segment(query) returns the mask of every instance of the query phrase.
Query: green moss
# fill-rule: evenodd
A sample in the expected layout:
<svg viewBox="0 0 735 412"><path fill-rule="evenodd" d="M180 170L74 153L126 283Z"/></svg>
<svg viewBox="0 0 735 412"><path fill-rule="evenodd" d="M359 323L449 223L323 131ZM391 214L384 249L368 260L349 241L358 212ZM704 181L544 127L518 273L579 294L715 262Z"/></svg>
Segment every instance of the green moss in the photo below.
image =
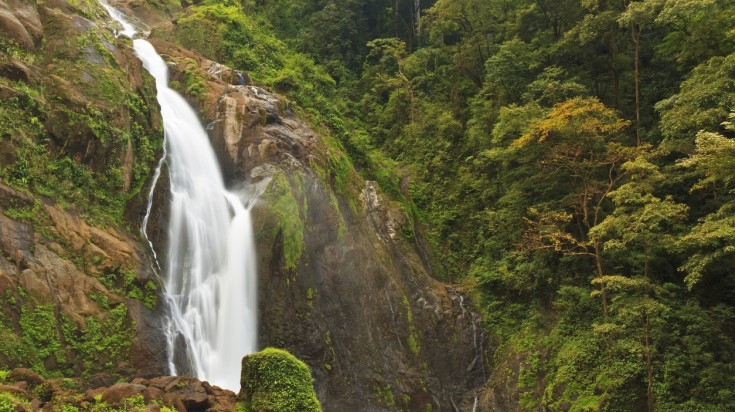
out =
<svg viewBox="0 0 735 412"><path fill-rule="evenodd" d="M42 204L40 200L34 199L33 203L31 204L12 206L3 211L3 214L12 219L21 222L30 222L39 225L45 222L48 216L42 208Z"/></svg>
<svg viewBox="0 0 735 412"><path fill-rule="evenodd" d="M418 355L420 351L420 342L418 336L418 331L413 321L413 315L411 307L407 297L404 297L402 302L406 310L407 315L407 319L409 334L407 338L407 344L410 350L414 355Z"/></svg>
<svg viewBox="0 0 735 412"><path fill-rule="evenodd" d="M128 320L127 309L123 304L108 310L104 317L89 316L85 319L86 327L82 328L62 315L57 315L53 304L47 304L34 307L21 307L18 327L22 332L17 336L5 322L0 321L0 357L12 367L22 366L28 367L45 376L56 376L87 375L112 368L127 359L134 329Z"/></svg>
<svg viewBox="0 0 735 412"><path fill-rule="evenodd" d="M185 95L188 95L197 98L203 99L207 91L206 84L206 80L202 71L194 60L187 58L173 58L176 65L176 76L174 80L170 81L170 87Z"/></svg>
<svg viewBox="0 0 735 412"><path fill-rule="evenodd" d="M340 210L339 204L337 199L333 192L330 191L329 196L330 194L330 203L338 216L337 234L340 239L346 235L347 231L346 224L345 226L344 218Z"/></svg>
<svg viewBox="0 0 735 412"><path fill-rule="evenodd" d="M22 341L30 350L31 355L30 359L32 368L39 373L46 373L45 364L50 361L58 365L66 365L62 344L53 304L39 305L33 309L21 308L20 325L23 332L22 337Z"/></svg>
<svg viewBox="0 0 735 412"><path fill-rule="evenodd" d="M240 400L243 404L245 411L304 412L321 411L321 407L313 388L313 379L308 366L286 351L273 348L268 348L243 358L241 384L242 392Z"/></svg>
<svg viewBox="0 0 735 412"><path fill-rule="evenodd" d="M304 224L302 220L298 201L294 195L289 181L283 173L276 173L270 183L269 188L265 196L270 212L275 216L277 223L274 228L274 236L280 231L283 241L283 248L285 259L285 265L287 269L295 270L304 248Z"/></svg>
<svg viewBox="0 0 735 412"><path fill-rule="evenodd" d="M134 121L120 127L110 120L118 114L90 107L80 110L73 110L65 106L63 102L44 103L30 93L22 97L13 98L4 102L0 111L0 137L8 136L8 141L15 149L15 160L0 166L0 180L11 186L46 196L62 206L74 206L83 211L91 223L113 222L118 223L122 220L126 201L140 190L154 160L155 146L160 140L155 130L149 130ZM95 170L64 153L51 152L43 124L44 119L49 116L48 111L53 112L65 135L71 137L87 131L101 142L107 142L117 147L119 151L118 156L113 157L104 170ZM124 187L123 169L119 159L129 139L133 139L134 160L132 189L127 193ZM128 111L134 108L142 113L144 105L138 96L129 96L125 107ZM118 100L127 94L116 88L109 91L110 97Z"/></svg>
<svg viewBox="0 0 735 412"><path fill-rule="evenodd" d="M336 193L346 199L352 212L357 215L361 207L359 199L359 195L362 189L361 187L362 181L355 171L350 159L345 153L340 144L332 138L327 137L326 141L329 146L328 169L330 175L327 181L331 184Z"/></svg>
<svg viewBox="0 0 735 412"><path fill-rule="evenodd" d="M379 386L375 386L374 390L379 401L384 405L392 408L396 406L394 395L390 386L390 385L386 384L385 387Z"/></svg>
<svg viewBox="0 0 735 412"><path fill-rule="evenodd" d="M127 308L123 305L119 305L109 310L106 318L102 319L90 316L86 318L86 328L82 329L68 320L64 320L62 327L67 342L75 352L75 364L82 366L85 374L103 370L108 370L127 358L134 332L133 325L128 321Z"/></svg>
<svg viewBox="0 0 735 412"><path fill-rule="evenodd" d="M312 308L313 310L313 299L315 295L315 291L311 288L308 288L307 293L307 304L311 310Z"/></svg>
<svg viewBox="0 0 735 412"><path fill-rule="evenodd" d="M119 268L115 270L105 273L99 279L109 290L124 296L141 301L144 305L150 309L154 309L158 302L158 287L154 282L150 280L143 282L139 280L135 271L123 268ZM101 304L104 302L98 301L97 303Z"/></svg>

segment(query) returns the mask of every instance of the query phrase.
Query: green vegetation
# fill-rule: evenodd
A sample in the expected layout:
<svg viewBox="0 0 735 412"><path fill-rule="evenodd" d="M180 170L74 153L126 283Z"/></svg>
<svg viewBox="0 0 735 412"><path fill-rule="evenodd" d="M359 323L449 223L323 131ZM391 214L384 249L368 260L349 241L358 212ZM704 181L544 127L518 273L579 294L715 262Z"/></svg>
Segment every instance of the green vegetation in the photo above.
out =
<svg viewBox="0 0 735 412"><path fill-rule="evenodd" d="M328 149L312 166L339 197L330 200L338 213L359 212L360 177L378 181L384 192L403 205L413 226L401 232L409 238L419 235L433 247L436 276L448 281L466 281L491 333L495 380L525 410L735 410L735 190L735 41L735 6L726 0L422 0L330 0L204 0L186 8L171 28L153 33L250 74L255 81L283 94L287 105L312 122ZM65 35L65 45L33 52L0 38L0 52L31 65L52 66L54 76L29 81L0 80L0 85L13 91L0 110L1 181L82 211L95 223L121 223L126 202L139 191L148 175L161 133L148 117L152 84L134 88L104 43L116 41L104 30ZM0 327L0 353L13 361L25 361L41 372L53 364L68 371L73 361L61 348L70 343L83 368L93 369L92 356L121 356L131 332L118 305L107 319L90 319L86 330L74 330L47 306L25 307L18 314L25 334ZM293 395L315 408L308 367L271 348L250 358L249 398L242 400L244 410L290 405ZM282 235L286 268L295 270L304 250L303 176L278 174L271 183L269 204L279 223L271 237ZM105 280L125 294L147 302L152 290L117 272ZM267 397L257 382L277 376L286 364L304 379L289 376L276 381L289 396ZM192 96L201 96L204 84L195 71L183 68L178 86ZM37 204L9 208L5 215L37 224L44 222ZM407 307L408 350L421 352L411 312ZM376 386L376 394L388 406L406 401L393 399L390 387ZM88 0L71 2L92 18L101 11ZM134 152L132 170L122 159L130 146ZM163 11L179 10L172 2L154 2ZM102 335L106 329L121 331L115 338Z"/></svg>
<svg viewBox="0 0 735 412"><path fill-rule="evenodd" d="M272 177L266 196L269 210L276 219L276 223L273 228L274 233L270 234L271 238L275 238L280 233L282 238L286 269L295 270L304 248L304 224L302 216L306 214L306 204L303 205L303 210L299 207L299 203L296 199L289 179L282 173L277 173ZM301 175L294 175L293 180L302 184L297 186L298 193L303 193L302 179Z"/></svg>
<svg viewBox="0 0 735 412"><path fill-rule="evenodd" d="M209 0L187 9L172 32L177 41L251 74L252 78L284 94L301 115L306 115L324 135L329 151L325 170L314 166L344 202L355 198L354 165L363 177L378 181L384 191L404 205L413 224L403 235L413 238L418 228L439 257L433 273L446 280L466 281L474 290L492 336L497 376L507 371L504 390L517 394L523 409L624 410L733 410L735 347L732 322L735 317L733 257L735 196L731 186L735 178L732 117L735 74L733 70L735 7L723 0L635 0L624 2L568 0L460 0L359 2L355 0L239 2Z"/></svg>
<svg viewBox="0 0 735 412"><path fill-rule="evenodd" d="M158 301L158 287L154 282L150 280L143 282L138 279L136 272L130 269L118 268L113 271L107 272L100 277L100 281L112 292L132 298L141 301L144 305L150 309L154 309ZM103 295L97 303L101 304L103 307L107 308L106 298Z"/></svg>
<svg viewBox="0 0 735 412"><path fill-rule="evenodd" d="M273 348L267 348L259 352L244 357L242 362L241 395L240 399L245 411L281 411L285 412L322 411L313 388L313 380L309 367L286 351Z"/></svg>
<svg viewBox="0 0 735 412"><path fill-rule="evenodd" d="M420 342L418 337L419 332L414 324L413 319L413 314L408 298L404 296L402 302L406 312L408 328L408 332L407 343L410 350L414 355L418 355L420 352Z"/></svg>
<svg viewBox="0 0 735 412"><path fill-rule="evenodd" d="M396 405L393 392L390 386L387 383L385 387L375 386L375 390L377 398L379 399L381 403L387 407L394 408Z"/></svg>
<svg viewBox="0 0 735 412"><path fill-rule="evenodd" d="M30 402L24 399L16 397L12 394L5 392L0 392L0 412L15 412L18 407L26 408L30 408Z"/></svg>
<svg viewBox="0 0 735 412"><path fill-rule="evenodd" d="M149 84L136 90L108 47L116 41L106 29L94 28L82 31L56 19L48 29L65 41L34 53L28 52L9 42L0 45L0 51L15 56L27 64L50 64L46 76L34 75L29 79L13 80L0 77L0 85L13 91L13 96L3 100L3 109L0 113L0 141L4 153L10 153L0 165L0 181L14 187L47 197L63 207L75 207L91 222L97 224L121 224L126 202L139 192L152 167L155 151L162 141L160 126L151 123L149 113L157 111L148 107L144 94L155 93ZM78 1L74 6L84 15L90 17L106 16L106 12L94 1Z"/></svg>
<svg viewBox="0 0 735 412"><path fill-rule="evenodd" d="M108 371L127 358L133 335L133 329L128 320L126 306L120 305L110 308L106 318L101 319L91 316L85 317L86 326L82 328L71 321L65 315L57 313L52 303L31 308L26 306L21 307L19 326L23 333L16 335L7 325L7 321L0 319L0 354L11 365L27 366L44 376L70 376L89 375L101 371Z"/></svg>

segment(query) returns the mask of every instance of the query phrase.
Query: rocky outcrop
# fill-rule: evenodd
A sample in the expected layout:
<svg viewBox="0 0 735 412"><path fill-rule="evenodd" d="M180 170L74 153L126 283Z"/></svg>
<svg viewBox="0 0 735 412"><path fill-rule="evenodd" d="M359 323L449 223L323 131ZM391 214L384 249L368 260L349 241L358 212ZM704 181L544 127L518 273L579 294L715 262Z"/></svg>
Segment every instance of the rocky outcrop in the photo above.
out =
<svg viewBox="0 0 735 412"><path fill-rule="evenodd" d="M260 194L254 210L259 261L260 345L286 348L312 367L316 389L325 410L411 410L472 408L475 390L485 381L487 364L484 335L477 319L458 287L445 285L431 278L415 250L408 219L399 205L381 194L376 184L359 178L337 141L316 131L297 117L282 98L247 82L245 76L163 41L153 40L155 47L169 59L175 81L180 70L196 71L205 80L204 95L190 96L190 101L199 107L230 186Z"/></svg>
<svg viewBox="0 0 735 412"><path fill-rule="evenodd" d="M14 41L26 48L31 49L35 49L42 35L42 26L39 15L35 8L30 4L21 0L4 0L0 2L0 31L6 39Z"/></svg>
<svg viewBox="0 0 735 412"><path fill-rule="evenodd" d="M162 374L165 361L160 348L165 346L159 324L162 308L158 301L158 279L136 230L142 209L140 192L155 161L155 145L160 145L162 137L153 81L148 77L126 41L114 37L106 27L108 16L97 2L0 0L0 185L0 335L0 367L28 366L39 372L68 376L87 374L105 382L132 375L152 376Z"/></svg>
<svg viewBox="0 0 735 412"><path fill-rule="evenodd" d="M6 343L16 342L20 345L31 345L25 352L19 352L12 346L0 346L0 363L9 367L36 364L47 370L69 368L74 374L104 370L114 374L151 376L163 373L162 366L166 363L159 349L166 345L161 336L156 288L150 289L147 284L157 281L141 245L127 234L115 229L89 226L79 216L0 184L0 288L5 298L0 310L0 323ZM81 345L75 346L69 340L85 338L84 331L90 326L87 322L102 323L111 320L110 310L121 305L125 309L121 318L123 329L103 332L129 341L120 343L125 351L113 355L104 352L113 348L105 347L98 351ZM62 345L67 346L60 357L55 353L46 351L48 356L36 359L28 350L43 349L43 345ZM39 318L50 321L48 325L29 324L46 307L53 318ZM94 364L85 365L83 359L100 355ZM29 330L30 326L49 329Z"/></svg>
<svg viewBox="0 0 735 412"><path fill-rule="evenodd" d="M223 412L236 410L237 397L235 393L192 378L165 376L161 376L148 379L136 378L129 382L122 382L107 386L90 385L89 381L77 379L46 379L26 369L14 369L9 372L6 383L0 386L0 394L5 394L3 406L14 407L16 411L44 411L67 410L93 410L160 411L165 408L179 412Z"/></svg>

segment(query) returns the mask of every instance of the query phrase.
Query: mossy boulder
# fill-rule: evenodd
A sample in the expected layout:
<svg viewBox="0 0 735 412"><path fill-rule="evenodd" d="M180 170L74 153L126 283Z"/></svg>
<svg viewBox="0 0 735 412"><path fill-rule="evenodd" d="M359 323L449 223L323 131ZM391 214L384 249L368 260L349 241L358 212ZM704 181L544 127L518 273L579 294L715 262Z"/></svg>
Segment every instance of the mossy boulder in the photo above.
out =
<svg viewBox="0 0 735 412"><path fill-rule="evenodd" d="M240 401L246 411L300 412L321 411L321 407L313 388L314 379L308 366L285 350L267 348L259 352L243 357L242 364Z"/></svg>

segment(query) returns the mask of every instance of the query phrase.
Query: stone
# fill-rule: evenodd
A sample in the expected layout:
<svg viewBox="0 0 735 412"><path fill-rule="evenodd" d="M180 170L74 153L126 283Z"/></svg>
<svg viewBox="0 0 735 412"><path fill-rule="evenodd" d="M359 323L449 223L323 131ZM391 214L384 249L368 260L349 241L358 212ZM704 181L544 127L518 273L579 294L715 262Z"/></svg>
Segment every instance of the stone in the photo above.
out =
<svg viewBox="0 0 735 412"><path fill-rule="evenodd" d="M201 382L192 378L181 377L169 383L165 390L168 394L174 394L183 404L187 410L203 410L209 407L209 398L206 390Z"/></svg>
<svg viewBox="0 0 735 412"><path fill-rule="evenodd" d="M23 368L17 368L10 371L7 376L8 380L16 382L24 381L33 386L41 384L47 381L43 377L33 371L29 369Z"/></svg>
<svg viewBox="0 0 735 412"><path fill-rule="evenodd" d="M180 378L173 376L164 376L162 377L158 377L152 378L147 381L147 385L155 387L159 389L164 390L173 382Z"/></svg>
<svg viewBox="0 0 735 412"><path fill-rule="evenodd" d="M15 385L8 385L0 384L0 393L4 392L28 398L29 397L29 392Z"/></svg>
<svg viewBox="0 0 735 412"><path fill-rule="evenodd" d="M118 380L114 374L107 372L100 372L90 376L85 382L87 388L95 388L108 387L113 385Z"/></svg>
<svg viewBox="0 0 735 412"><path fill-rule="evenodd" d="M101 399L101 397L105 392L108 388L104 387L98 387L100 388L89 389L84 392L83 399L87 402L94 403L96 402L98 397Z"/></svg>
<svg viewBox="0 0 735 412"><path fill-rule="evenodd" d="M170 393L166 393L163 397L163 401L167 404L172 406L179 412L187 412L187 408L181 400L176 394Z"/></svg>
<svg viewBox="0 0 735 412"><path fill-rule="evenodd" d="M35 50L35 39L40 33L41 25L38 14L32 6L26 2L10 0L0 2L0 32L3 36L16 41L20 45L27 49Z"/></svg>
<svg viewBox="0 0 735 412"><path fill-rule="evenodd" d="M15 81L27 83L31 82L35 76L32 70L23 62L15 58L11 57L12 58L0 58L0 76Z"/></svg>
<svg viewBox="0 0 735 412"><path fill-rule="evenodd" d="M155 387L148 387L143 392L144 399L149 402L156 399L160 399L162 398L164 393L162 390Z"/></svg>
<svg viewBox="0 0 735 412"><path fill-rule="evenodd" d="M123 399L138 395L142 395L146 388L146 386L127 383L118 383L107 389L102 395L102 400L111 405L119 404Z"/></svg>

